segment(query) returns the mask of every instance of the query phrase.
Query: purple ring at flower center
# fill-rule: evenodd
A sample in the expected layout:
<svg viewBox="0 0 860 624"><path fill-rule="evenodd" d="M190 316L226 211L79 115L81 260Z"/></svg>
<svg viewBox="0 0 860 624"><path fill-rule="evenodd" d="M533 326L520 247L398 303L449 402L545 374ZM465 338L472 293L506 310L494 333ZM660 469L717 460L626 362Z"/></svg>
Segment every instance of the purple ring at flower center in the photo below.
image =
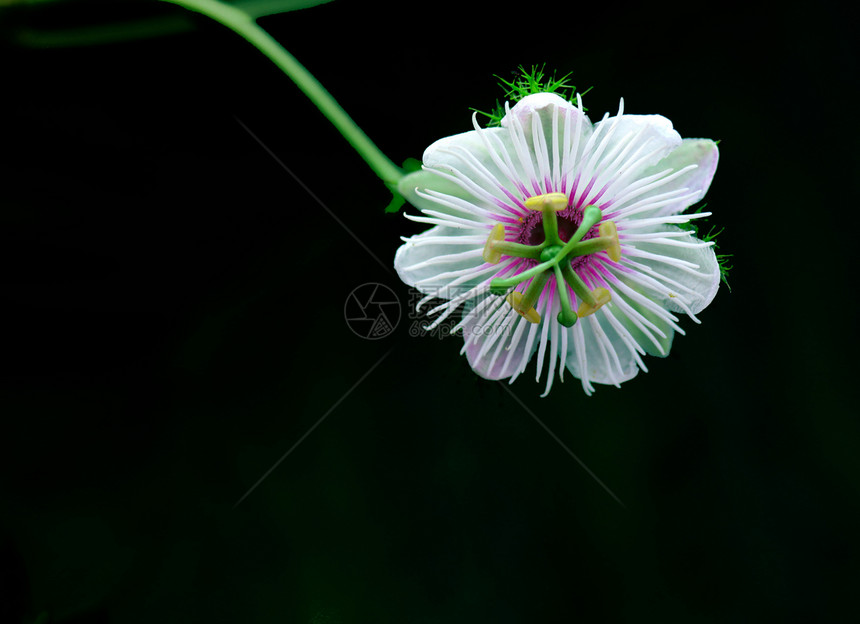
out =
<svg viewBox="0 0 860 624"><path fill-rule="evenodd" d="M544 242L545 236L543 226L543 213L539 211L530 211L524 218L515 242L526 245L539 245ZM573 205L556 213L557 219L558 234L562 241L566 243L577 229L582 221L583 208L577 209ZM570 266L575 269L581 266L589 260L590 255L573 257ZM583 237L583 241L599 236L598 226L594 225Z"/></svg>

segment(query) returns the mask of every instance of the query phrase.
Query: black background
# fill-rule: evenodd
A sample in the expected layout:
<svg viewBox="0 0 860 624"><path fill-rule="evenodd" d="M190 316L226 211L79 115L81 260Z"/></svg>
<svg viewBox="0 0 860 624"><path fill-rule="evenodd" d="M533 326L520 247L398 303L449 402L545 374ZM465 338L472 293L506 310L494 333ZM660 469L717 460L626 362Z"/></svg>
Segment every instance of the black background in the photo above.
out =
<svg viewBox="0 0 860 624"><path fill-rule="evenodd" d="M720 139L721 163L707 199L724 253L734 253L730 284L675 343L669 358L647 360L651 372L587 398L570 374L543 400L531 369L510 388L476 378L459 352L461 338L410 337L409 292L390 267L400 236L422 231L419 225L382 211L391 196L371 171L282 73L238 37L201 19L192 33L104 46L37 49L3 44L0 116L0 410L0 562L3 585L0 620L15 622L184 622L410 623L624 621L698 622L835 621L856 608L860 475L856 397L855 253L849 221L856 209L855 36L846 12L824 2L771 9L690 3L681 7L522 3L381 4L342 1L260 20L327 88L394 162L419 156L434 139L470 129L470 107L489 109L501 94L492 75L508 76L519 63L572 72L594 120L625 98L626 112L665 114L683 136ZM403 303L403 319L392 336L371 342L355 335L344 321L344 304L351 290L369 281L389 285ZM124 11L175 15L181 9L140 4ZM108 9L88 5L75 16L97 21ZM562 441L621 502L623 507L557 442ZM242 123L282 160L294 178L242 127ZM286 458L237 506L237 501L290 450Z"/></svg>

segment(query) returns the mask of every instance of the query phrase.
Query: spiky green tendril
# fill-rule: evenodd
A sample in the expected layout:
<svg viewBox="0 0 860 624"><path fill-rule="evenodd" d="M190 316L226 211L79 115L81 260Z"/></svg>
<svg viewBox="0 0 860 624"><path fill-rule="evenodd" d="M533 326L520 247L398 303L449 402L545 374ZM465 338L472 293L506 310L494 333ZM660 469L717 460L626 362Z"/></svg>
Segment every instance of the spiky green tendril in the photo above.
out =
<svg viewBox="0 0 860 624"><path fill-rule="evenodd" d="M533 66L527 70L521 65L517 68L514 79L507 80L497 75L495 76L499 81L499 85L504 91L504 100L509 101L512 105L529 95L540 93L553 93L569 101L574 99L576 92L575 86L569 82L571 72L557 79L555 71L550 76L545 72L545 64L539 67ZM499 126L505 114L504 104L497 100L493 109L489 112L482 111L474 108L472 110L488 118L487 127ZM584 90L580 95L587 93L591 88Z"/></svg>
<svg viewBox="0 0 860 624"><path fill-rule="evenodd" d="M705 242L712 242L719 268L721 280L731 292L731 287L727 279L729 272L733 267L731 263L732 254L728 254L718 253L719 246L715 239L726 229L723 227L711 226L707 234L700 234L700 228L707 218L692 220L686 223L678 224L681 229L688 231ZM697 214L703 211L707 204L703 204L690 214Z"/></svg>

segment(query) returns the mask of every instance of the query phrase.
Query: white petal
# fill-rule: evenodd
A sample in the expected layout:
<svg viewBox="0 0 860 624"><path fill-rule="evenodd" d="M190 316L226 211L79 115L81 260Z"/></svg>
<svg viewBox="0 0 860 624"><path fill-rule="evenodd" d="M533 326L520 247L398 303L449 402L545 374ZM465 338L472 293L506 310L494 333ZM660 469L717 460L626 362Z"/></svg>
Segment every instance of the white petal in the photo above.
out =
<svg viewBox="0 0 860 624"><path fill-rule="evenodd" d="M575 106L557 94L547 93L537 93L525 97L515 104L501 120L502 128L509 128L515 116L522 127L529 131L532 126L532 115L540 115L544 128L552 128L553 108L578 110Z"/></svg>
<svg viewBox="0 0 860 624"><path fill-rule="evenodd" d="M594 145L584 157L583 172L588 178L579 183L581 204L598 203L605 209L610 207L614 210L623 207L628 198L639 197L630 193L638 187L637 181L646 176L651 167L662 160L682 144L682 140L668 119L659 115L624 115L605 119L595 125L595 135L601 135L600 145Z"/></svg>
<svg viewBox="0 0 860 624"><path fill-rule="evenodd" d="M502 120L502 127L510 131L514 138L512 145L515 151L519 143L522 153L520 160L529 160L518 168L524 181L532 182L534 176L537 188L527 185L529 194L554 191L566 192L570 186L570 181L575 174L576 164L582 153L584 146L593 134L592 124L581 109L557 95L548 93L539 93L525 97L509 110Z"/></svg>
<svg viewBox="0 0 860 624"><path fill-rule="evenodd" d="M714 141L707 139L684 139L680 146L655 165L642 172L643 177L668 169L679 171L688 168L685 172L677 176L670 182L654 192L661 193L675 189L686 188L692 195L663 206L650 216L660 216L677 214L699 201L704 197L713 179L718 164L719 156L718 147Z"/></svg>
<svg viewBox="0 0 860 624"><path fill-rule="evenodd" d="M425 190L430 189L440 194L460 199L479 207L486 207L484 203L461 185L444 177L437 172L426 169L406 174L398 184L398 189L411 205L422 211L433 210L460 217L467 216L478 221L490 221L486 217L467 214L461 209L453 209L428 196Z"/></svg>
<svg viewBox="0 0 860 624"><path fill-rule="evenodd" d="M656 164L681 145L682 139L673 126L670 120L660 115L646 115L624 114L619 117L610 117L595 124L595 133L604 125L614 128L612 135L607 135L605 139L609 144L604 153L609 154L619 144L632 143L634 151L644 148L639 154L651 154L650 159L642 164L646 166Z"/></svg>
<svg viewBox="0 0 860 624"><path fill-rule="evenodd" d="M429 241L437 240L456 241L463 238L470 240L475 238L475 230L461 230L438 225L409 239L397 250L394 262L395 269L403 282L418 289L423 292L432 294L450 284L455 278L451 273L473 269L477 272L485 264L480 254L485 242L476 242L464 244L448 244L437 242L424 243L425 238ZM457 288L466 290L474 286L482 280L479 275L472 279L466 279Z"/></svg>
<svg viewBox="0 0 860 624"><path fill-rule="evenodd" d="M423 209L425 204L412 193L416 187L428 189L467 200L487 210L499 212L499 203L511 204L511 195L521 195L516 186L516 177L497 164L498 152L512 152L513 148L508 132L500 128L489 128L462 133L438 140L426 149L423 156L424 170L407 175L399 183L399 191L416 207Z"/></svg>
<svg viewBox="0 0 860 624"><path fill-rule="evenodd" d="M630 262L647 267L646 274L657 280L662 288L644 286L644 280L639 280L647 292L647 296L672 311L696 314L709 305L718 291L721 275L713 246L708 246L689 232L684 232L675 226L663 226L655 230L671 235L665 239L649 239L630 242L626 257ZM635 272L630 274L631 278L635 277Z"/></svg>
<svg viewBox="0 0 860 624"><path fill-rule="evenodd" d="M469 364L477 374L486 379L496 380L510 377L524 368L535 349L536 345L528 339L528 330L532 325L513 310L502 297L491 296L474 307L468 312L462 323L464 342L464 348Z"/></svg>
<svg viewBox="0 0 860 624"><path fill-rule="evenodd" d="M635 342L647 354L659 357L666 357L670 351L675 331L671 322L648 306L643 303L641 288L637 284L624 281L623 288L616 283L613 289L613 300L610 310L621 324L623 328L617 330L621 336L625 330ZM634 293L640 297L633 297Z"/></svg>
<svg viewBox="0 0 860 624"><path fill-rule="evenodd" d="M629 339L625 340L608 315L612 314L609 303L594 314L579 320L571 330L576 338L576 332L582 333L580 339L569 341L566 362L567 367L574 376L582 380L586 392L590 393L585 381L603 384L618 385L636 376L639 370L637 362L639 358Z"/></svg>

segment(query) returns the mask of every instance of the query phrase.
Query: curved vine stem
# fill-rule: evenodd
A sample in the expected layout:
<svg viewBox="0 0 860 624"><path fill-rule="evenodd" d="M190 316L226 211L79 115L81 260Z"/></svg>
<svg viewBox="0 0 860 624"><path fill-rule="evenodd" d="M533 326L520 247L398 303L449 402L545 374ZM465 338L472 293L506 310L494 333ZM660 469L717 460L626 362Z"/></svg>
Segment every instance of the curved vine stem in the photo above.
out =
<svg viewBox="0 0 860 624"><path fill-rule="evenodd" d="M299 62L256 22L253 16L239 8L217 0L161 0L203 15L223 25L242 37L268 58L292 80L344 137L376 174L392 191L405 173L389 159L381 151L357 125L328 92Z"/></svg>

